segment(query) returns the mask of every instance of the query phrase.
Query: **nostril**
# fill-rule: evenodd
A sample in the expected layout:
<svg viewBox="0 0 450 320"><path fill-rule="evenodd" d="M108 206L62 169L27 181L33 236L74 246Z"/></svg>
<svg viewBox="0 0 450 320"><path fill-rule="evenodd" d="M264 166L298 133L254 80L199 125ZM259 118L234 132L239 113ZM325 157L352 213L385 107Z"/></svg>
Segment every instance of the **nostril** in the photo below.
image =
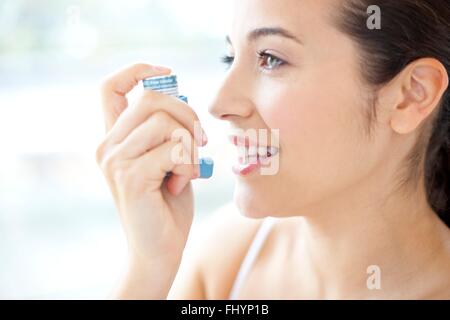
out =
<svg viewBox="0 0 450 320"><path fill-rule="evenodd" d="M231 121L230 118L231 120L232 116L231 114L221 114L219 117L220 120Z"/></svg>

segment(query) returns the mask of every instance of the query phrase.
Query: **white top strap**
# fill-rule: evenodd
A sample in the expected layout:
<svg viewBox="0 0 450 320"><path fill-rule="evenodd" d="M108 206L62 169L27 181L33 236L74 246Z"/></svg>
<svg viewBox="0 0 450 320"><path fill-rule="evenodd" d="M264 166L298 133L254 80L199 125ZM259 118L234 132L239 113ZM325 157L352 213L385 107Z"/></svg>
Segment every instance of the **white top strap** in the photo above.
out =
<svg viewBox="0 0 450 320"><path fill-rule="evenodd" d="M276 219L272 217L266 217L261 224L255 236L241 265L231 290L229 297L230 300L237 300L237 295L240 290L258 255Z"/></svg>

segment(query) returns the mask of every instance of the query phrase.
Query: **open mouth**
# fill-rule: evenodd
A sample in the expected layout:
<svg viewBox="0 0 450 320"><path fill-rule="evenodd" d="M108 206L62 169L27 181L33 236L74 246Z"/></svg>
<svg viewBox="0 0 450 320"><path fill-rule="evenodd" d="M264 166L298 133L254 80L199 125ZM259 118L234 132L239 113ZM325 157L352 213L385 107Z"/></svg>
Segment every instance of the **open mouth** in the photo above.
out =
<svg viewBox="0 0 450 320"><path fill-rule="evenodd" d="M253 163L260 162L264 164L269 161L270 158L278 154L278 148L272 147L257 147L259 148L253 147L238 147L238 159L240 164L249 164Z"/></svg>
<svg viewBox="0 0 450 320"><path fill-rule="evenodd" d="M279 148L272 146L263 146L259 145L255 142L250 140L246 137L230 136L230 140L237 148L238 154L237 161L232 168L234 173L240 175L247 175L262 166L270 165L271 159L279 153Z"/></svg>

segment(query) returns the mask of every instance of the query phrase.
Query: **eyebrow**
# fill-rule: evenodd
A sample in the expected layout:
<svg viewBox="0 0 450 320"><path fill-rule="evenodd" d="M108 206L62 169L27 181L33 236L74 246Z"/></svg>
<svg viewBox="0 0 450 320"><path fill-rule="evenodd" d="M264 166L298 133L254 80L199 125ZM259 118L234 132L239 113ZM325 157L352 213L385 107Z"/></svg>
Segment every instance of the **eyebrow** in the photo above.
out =
<svg viewBox="0 0 450 320"><path fill-rule="evenodd" d="M278 36L286 38L294 41L298 43L299 44L303 45L303 42L290 32L287 30L280 27L266 27L264 28L259 28L255 29L248 33L247 37L247 41L249 42L253 42L259 39L260 38L270 36ZM231 45L232 43L230 38L227 34L226 38L226 42Z"/></svg>

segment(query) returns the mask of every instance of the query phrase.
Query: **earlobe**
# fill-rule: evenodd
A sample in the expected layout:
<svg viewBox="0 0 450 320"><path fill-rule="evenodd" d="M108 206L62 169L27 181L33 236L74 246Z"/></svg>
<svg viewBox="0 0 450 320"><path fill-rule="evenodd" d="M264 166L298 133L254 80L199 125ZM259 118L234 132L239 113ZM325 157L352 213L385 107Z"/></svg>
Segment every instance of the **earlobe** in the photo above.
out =
<svg viewBox="0 0 450 320"><path fill-rule="evenodd" d="M396 133L401 134L405 134L409 133L414 130L417 126L417 116L414 116L413 112L411 112L411 108L408 108L404 109L397 109L391 118L390 125L391 127Z"/></svg>

